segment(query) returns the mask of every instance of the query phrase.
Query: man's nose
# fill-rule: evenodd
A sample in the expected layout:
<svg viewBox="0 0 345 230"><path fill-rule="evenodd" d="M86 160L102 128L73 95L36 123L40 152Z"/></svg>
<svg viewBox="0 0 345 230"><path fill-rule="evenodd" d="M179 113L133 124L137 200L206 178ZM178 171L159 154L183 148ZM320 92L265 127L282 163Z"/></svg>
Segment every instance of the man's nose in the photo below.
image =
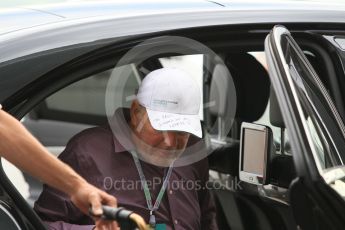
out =
<svg viewBox="0 0 345 230"><path fill-rule="evenodd" d="M165 143L167 147L173 147L176 143L176 134L173 132L172 132L167 131L163 132L164 139L164 143Z"/></svg>

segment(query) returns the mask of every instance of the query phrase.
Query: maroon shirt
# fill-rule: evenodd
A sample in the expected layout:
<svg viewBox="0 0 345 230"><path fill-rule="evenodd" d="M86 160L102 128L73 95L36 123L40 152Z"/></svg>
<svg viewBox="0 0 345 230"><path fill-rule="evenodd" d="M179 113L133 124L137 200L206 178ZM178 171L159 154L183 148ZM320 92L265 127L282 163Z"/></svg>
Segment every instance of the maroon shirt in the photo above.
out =
<svg viewBox="0 0 345 230"><path fill-rule="evenodd" d="M114 137L109 127L97 127L82 131L70 140L64 151L60 154L59 158L70 166L90 183L116 197L120 207L124 207L141 215L147 223L149 219L149 212L137 169L130 153ZM170 177L168 186L158 209L155 213L157 223L163 223L167 225L167 229L217 229L215 214L215 207L209 191L205 187L208 177L208 162L206 158L190 165L174 168ZM45 185L42 193L36 203L34 209L38 214L48 225L50 229L88 230L93 228L93 222L91 218L78 210L66 195L51 187ZM141 161L142 168L144 172L154 204L166 174L167 168L160 167Z"/></svg>

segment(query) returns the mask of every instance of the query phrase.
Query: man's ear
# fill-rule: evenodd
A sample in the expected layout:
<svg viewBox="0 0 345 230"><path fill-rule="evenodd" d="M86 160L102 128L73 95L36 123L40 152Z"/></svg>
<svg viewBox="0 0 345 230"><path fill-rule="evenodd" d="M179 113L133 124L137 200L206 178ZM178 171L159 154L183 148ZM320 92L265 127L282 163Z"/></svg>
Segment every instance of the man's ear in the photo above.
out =
<svg viewBox="0 0 345 230"><path fill-rule="evenodd" d="M140 109L141 110L139 102L136 100L134 100L131 105L130 112L131 123L135 128L138 125L141 117L141 116L140 112L141 113Z"/></svg>

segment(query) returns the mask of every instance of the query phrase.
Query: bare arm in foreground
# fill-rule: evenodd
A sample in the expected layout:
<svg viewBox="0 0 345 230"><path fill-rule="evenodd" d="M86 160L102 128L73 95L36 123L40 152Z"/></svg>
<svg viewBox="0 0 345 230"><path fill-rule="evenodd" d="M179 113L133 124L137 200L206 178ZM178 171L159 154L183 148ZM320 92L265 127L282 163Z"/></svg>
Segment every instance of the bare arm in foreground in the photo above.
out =
<svg viewBox="0 0 345 230"><path fill-rule="evenodd" d="M48 152L25 128L20 122L4 111L0 108L0 155L21 169L27 172L33 176L43 181L51 186L64 192L69 195L73 203L82 211L87 214L89 206L92 205L93 212L97 215L101 215L102 212L101 205L104 204L115 207L117 206L116 199L108 194L89 184L72 169L67 165L57 159ZM116 229L116 223L112 222L96 221L97 226L106 226L110 229Z"/></svg>

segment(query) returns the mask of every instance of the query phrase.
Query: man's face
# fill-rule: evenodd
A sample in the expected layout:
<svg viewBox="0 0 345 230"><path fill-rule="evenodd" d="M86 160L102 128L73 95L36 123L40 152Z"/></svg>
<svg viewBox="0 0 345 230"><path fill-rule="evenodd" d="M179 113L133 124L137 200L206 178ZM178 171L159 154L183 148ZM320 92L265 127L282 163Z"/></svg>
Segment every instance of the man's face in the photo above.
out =
<svg viewBox="0 0 345 230"><path fill-rule="evenodd" d="M168 166L177 158L182 154L186 147L190 134L185 132L173 131L163 131L155 130L152 126L149 120L148 115L145 108L140 105L136 101L132 103L131 112L131 125L133 132L135 135L133 138L138 151L142 158L150 163L161 166Z"/></svg>

